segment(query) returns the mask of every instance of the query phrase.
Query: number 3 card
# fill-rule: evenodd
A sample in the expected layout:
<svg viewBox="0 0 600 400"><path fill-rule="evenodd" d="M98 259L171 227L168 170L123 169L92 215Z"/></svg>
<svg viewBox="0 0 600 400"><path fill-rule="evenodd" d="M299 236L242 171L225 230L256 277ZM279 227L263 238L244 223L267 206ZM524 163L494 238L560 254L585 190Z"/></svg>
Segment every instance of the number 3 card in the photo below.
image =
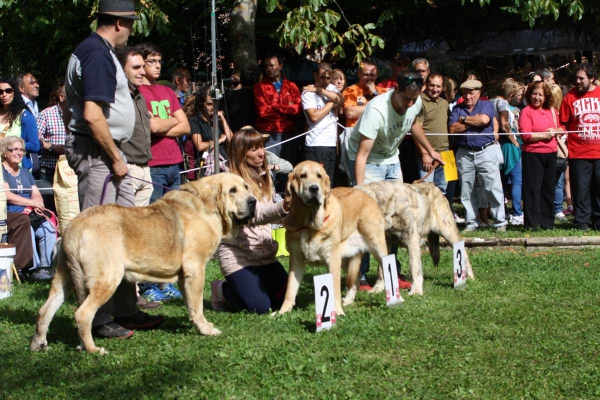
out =
<svg viewBox="0 0 600 400"><path fill-rule="evenodd" d="M333 275L330 273L314 276L315 299L316 313L316 331L319 332L325 329L327 330L332 328L336 322L336 315L334 303L334 290Z"/></svg>
<svg viewBox="0 0 600 400"><path fill-rule="evenodd" d="M465 255L464 241L461 241L454 244L453 248L454 258L454 272L453 276L454 278L454 289L461 289L465 288L467 284L466 281L467 275L467 271L464 265L464 253Z"/></svg>

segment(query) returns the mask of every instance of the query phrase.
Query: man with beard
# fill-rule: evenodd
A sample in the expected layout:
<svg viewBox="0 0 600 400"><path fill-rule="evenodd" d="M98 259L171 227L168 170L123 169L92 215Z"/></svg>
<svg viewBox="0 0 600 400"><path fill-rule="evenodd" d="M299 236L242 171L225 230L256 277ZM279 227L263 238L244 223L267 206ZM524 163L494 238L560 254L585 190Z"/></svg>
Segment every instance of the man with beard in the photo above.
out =
<svg viewBox="0 0 600 400"><path fill-rule="evenodd" d="M597 77L597 73L592 64L587 63L576 66L575 85L564 97L560 111L560 120L567 128L570 133L567 137L569 156L570 176L572 191L574 214L574 227L583 231L588 230L590 226L596 230L600 230L600 89L593 83Z"/></svg>
<svg viewBox="0 0 600 400"><path fill-rule="evenodd" d="M296 126L297 118L301 111L301 95L296 85L282 75L283 63L281 57L275 54L269 54L264 59L265 78L254 86L254 98L257 115L256 122L256 128L261 132L270 136L265 145L274 154L289 161L294 165L302 161L302 149L303 138L297 138L281 145L277 145L285 140L293 138L296 132ZM278 146L270 148L273 144Z"/></svg>

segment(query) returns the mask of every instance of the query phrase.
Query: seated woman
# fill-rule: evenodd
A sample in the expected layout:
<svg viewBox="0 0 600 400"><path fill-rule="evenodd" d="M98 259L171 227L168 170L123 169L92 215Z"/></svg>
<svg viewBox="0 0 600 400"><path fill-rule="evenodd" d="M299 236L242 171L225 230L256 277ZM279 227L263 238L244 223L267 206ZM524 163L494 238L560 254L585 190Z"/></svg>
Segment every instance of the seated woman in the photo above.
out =
<svg viewBox="0 0 600 400"><path fill-rule="evenodd" d="M28 169L20 167L25 151L25 144L23 138L12 136L4 138L1 146L4 183L7 197L7 211L21 213L27 207L31 207L31 213L40 213L45 209L43 200L32 175ZM31 280L43 280L50 279L51 255L57 236L56 229L50 221L45 221L33 227L39 248L39 253L35 252L36 248L34 244L34 267L28 271Z"/></svg>
<svg viewBox="0 0 600 400"><path fill-rule="evenodd" d="M289 203L285 200L278 202L273 201L274 190L265 155L263 140L260 133L253 129L242 129L233 136L228 149L229 165L230 172L240 176L247 182L251 190L258 200L255 217L241 229L236 239L222 242L217 251L217 255L221 271L225 277L225 281L217 280L211 283L213 309L222 311L230 307L234 309L263 314L279 309L284 299L288 275L276 258L278 243L272 239L270 223L279 220L284 217L289 209Z"/></svg>

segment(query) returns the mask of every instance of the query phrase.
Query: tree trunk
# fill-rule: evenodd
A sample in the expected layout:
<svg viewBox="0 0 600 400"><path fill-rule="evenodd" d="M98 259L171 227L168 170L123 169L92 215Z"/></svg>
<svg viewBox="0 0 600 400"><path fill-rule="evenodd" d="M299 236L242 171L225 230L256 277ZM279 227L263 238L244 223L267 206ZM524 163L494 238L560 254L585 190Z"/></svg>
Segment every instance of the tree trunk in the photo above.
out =
<svg viewBox="0 0 600 400"><path fill-rule="evenodd" d="M255 36L255 20L257 5L257 0L236 0L232 11L230 15L230 33L232 49L232 57L236 70L242 70L251 65L256 65L257 62Z"/></svg>

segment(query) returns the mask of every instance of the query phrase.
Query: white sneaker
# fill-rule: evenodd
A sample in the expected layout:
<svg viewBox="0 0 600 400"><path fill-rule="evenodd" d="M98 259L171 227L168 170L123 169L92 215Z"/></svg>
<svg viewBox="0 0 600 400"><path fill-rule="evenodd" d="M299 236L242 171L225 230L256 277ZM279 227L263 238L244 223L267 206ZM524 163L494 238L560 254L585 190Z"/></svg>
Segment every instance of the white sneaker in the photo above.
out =
<svg viewBox="0 0 600 400"><path fill-rule="evenodd" d="M555 214L555 218L556 220L560 220L561 221L566 220L566 216L563 212L559 212Z"/></svg>
<svg viewBox="0 0 600 400"><path fill-rule="evenodd" d="M477 231L479 227L477 225L473 224L474 225L469 225L461 232L473 232Z"/></svg>
<svg viewBox="0 0 600 400"><path fill-rule="evenodd" d="M454 214L454 219L456 224L461 224L465 222L465 220L466 219L462 218L456 214Z"/></svg>
<svg viewBox="0 0 600 400"><path fill-rule="evenodd" d="M523 215L519 216L515 216L511 215L510 217L510 221L509 221L511 225L524 225L524 220Z"/></svg>

